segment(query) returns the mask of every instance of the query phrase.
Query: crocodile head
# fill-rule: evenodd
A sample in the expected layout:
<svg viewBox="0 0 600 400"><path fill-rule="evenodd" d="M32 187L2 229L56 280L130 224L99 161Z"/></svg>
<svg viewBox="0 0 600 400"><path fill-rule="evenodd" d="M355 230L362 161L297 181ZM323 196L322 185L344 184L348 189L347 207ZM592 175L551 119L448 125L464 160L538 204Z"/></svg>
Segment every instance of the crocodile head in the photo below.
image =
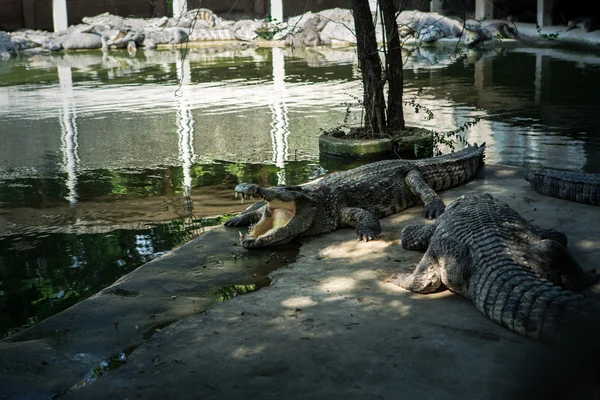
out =
<svg viewBox="0 0 600 400"><path fill-rule="evenodd" d="M317 202L311 193L299 186L279 186L268 188L264 188L254 184L243 183L235 187L236 196L258 198L265 201L265 205L260 208L261 216L260 220L250 227L247 235L243 236L241 242L245 248L253 248L277 245L289 242L310 228L313 222L318 207Z"/></svg>

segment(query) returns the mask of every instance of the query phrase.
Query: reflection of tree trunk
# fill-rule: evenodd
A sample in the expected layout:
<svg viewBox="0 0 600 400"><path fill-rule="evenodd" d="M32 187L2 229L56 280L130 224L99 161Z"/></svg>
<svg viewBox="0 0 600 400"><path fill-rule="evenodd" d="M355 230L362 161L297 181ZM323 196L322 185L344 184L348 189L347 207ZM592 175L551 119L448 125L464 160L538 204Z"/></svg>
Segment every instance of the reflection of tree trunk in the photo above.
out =
<svg viewBox="0 0 600 400"><path fill-rule="evenodd" d="M172 175L173 177L173 166L166 166L163 172L163 179L164 195L169 196L173 196L174 194L174 189Z"/></svg>
<svg viewBox="0 0 600 400"><path fill-rule="evenodd" d="M33 184L36 190L37 198L37 204L38 204L40 208L44 209L48 207L48 199L46 191L48 185L45 179L34 179Z"/></svg>
<svg viewBox="0 0 600 400"><path fill-rule="evenodd" d="M352 0L351 4L354 17L357 41L358 56L359 66L361 70L363 79L365 120L365 133L382 133L386 131L385 120L385 105L383 92L382 69L381 62L378 51L375 32L375 28L369 6L368 0Z"/></svg>
<svg viewBox="0 0 600 400"><path fill-rule="evenodd" d="M402 55L399 37L399 32L396 20L396 10L393 0L379 0L383 18L387 48L386 61L386 69L388 84L387 125L388 129L392 132L400 131L405 129L405 124L403 112L403 82Z"/></svg>
<svg viewBox="0 0 600 400"><path fill-rule="evenodd" d="M264 173L262 173L258 176L257 183L260 186L270 186L268 178L269 178L269 172L266 170L264 170Z"/></svg>

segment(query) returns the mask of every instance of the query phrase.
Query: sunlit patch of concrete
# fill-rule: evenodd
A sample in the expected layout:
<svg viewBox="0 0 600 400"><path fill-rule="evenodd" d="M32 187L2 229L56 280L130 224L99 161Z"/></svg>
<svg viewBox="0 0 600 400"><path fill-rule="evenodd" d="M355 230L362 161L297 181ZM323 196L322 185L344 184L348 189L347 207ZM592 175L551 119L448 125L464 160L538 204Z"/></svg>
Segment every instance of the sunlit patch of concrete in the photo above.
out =
<svg viewBox="0 0 600 400"><path fill-rule="evenodd" d="M327 247L320 251L320 257L331 259L346 259L351 258L353 262L358 262L372 259L374 253L384 252L392 243L380 240L372 241L366 243L361 241L353 240L335 243Z"/></svg>
<svg viewBox="0 0 600 400"><path fill-rule="evenodd" d="M298 297L294 297L286 299L281 302L282 306L294 309L304 307L309 307L317 305L318 303L310 297L306 296L300 296Z"/></svg>
<svg viewBox="0 0 600 400"><path fill-rule="evenodd" d="M576 246L587 250L597 249L600 248L600 244L595 240L580 240L575 243Z"/></svg>
<svg viewBox="0 0 600 400"><path fill-rule="evenodd" d="M519 170L515 169L502 169L504 170L499 170L495 171L494 175L498 177L513 177L519 174L520 173Z"/></svg>
<svg viewBox="0 0 600 400"><path fill-rule="evenodd" d="M356 283L355 279L344 277L335 277L337 278L330 279L326 281L320 285L320 290L323 292L349 292L355 287Z"/></svg>
<svg viewBox="0 0 600 400"><path fill-rule="evenodd" d="M388 307L392 309L402 317L406 317L409 316L411 308L410 306L398 300L393 300L387 304Z"/></svg>
<svg viewBox="0 0 600 400"><path fill-rule="evenodd" d="M374 272L372 270L360 269L362 270L355 271L352 273L352 277L357 280L366 280L375 278Z"/></svg>
<svg viewBox="0 0 600 400"><path fill-rule="evenodd" d="M242 346L238 347L234 352L233 350L232 357L235 359L242 359L258 354L262 352L267 348L266 344L259 344L255 346Z"/></svg>

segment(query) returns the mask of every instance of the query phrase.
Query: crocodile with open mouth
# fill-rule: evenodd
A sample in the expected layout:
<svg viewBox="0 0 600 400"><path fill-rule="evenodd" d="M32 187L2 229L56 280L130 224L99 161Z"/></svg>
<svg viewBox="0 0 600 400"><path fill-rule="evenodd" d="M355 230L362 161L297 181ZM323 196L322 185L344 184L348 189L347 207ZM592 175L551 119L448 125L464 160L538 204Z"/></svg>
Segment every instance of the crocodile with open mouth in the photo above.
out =
<svg viewBox="0 0 600 400"><path fill-rule="evenodd" d="M224 224L230 227L251 225L248 234L242 237L242 245L247 248L257 248L287 243L297 237L319 235L346 226L355 227L358 239L367 241L377 239L381 232L379 219L417 204L421 200L424 204L424 215L428 218L436 218L444 212L445 205L435 191L454 187L472 178L483 161L485 146L475 144L455 153L419 160L388 160L371 163L351 170L335 173L299 186L278 186L266 188L250 183L242 183L235 187L236 194L244 197L257 197L263 199Z"/></svg>

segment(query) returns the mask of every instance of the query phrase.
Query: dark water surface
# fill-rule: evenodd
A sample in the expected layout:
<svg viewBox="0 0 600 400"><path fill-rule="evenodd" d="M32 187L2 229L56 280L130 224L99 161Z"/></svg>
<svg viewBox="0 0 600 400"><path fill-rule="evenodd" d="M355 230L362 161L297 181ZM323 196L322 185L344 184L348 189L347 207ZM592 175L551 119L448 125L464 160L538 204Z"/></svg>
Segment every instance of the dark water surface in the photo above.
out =
<svg viewBox="0 0 600 400"><path fill-rule="evenodd" d="M238 182L251 181L265 185L302 183L329 171L353 167L318 159L318 130L342 125L347 104L360 97L361 85L353 51L254 49L210 53L196 48L184 58L179 51L141 52L134 59L119 51L103 57L99 51L23 58L0 63L0 336L47 317L102 289L129 271L200 234L206 227L223 221L218 216L237 212L246 207L233 198L233 189ZM488 142L486 161L492 164L557 167L577 171L600 172L600 118L597 112L597 89L600 85L600 56L578 52L543 49L519 49L471 52L464 59L448 59L448 49L424 49L407 60L405 96L430 108L437 118L429 121L406 107L408 123L442 131L453 129L476 116L483 120L465 134L469 142ZM361 118L357 108L352 108L351 120Z"/></svg>

